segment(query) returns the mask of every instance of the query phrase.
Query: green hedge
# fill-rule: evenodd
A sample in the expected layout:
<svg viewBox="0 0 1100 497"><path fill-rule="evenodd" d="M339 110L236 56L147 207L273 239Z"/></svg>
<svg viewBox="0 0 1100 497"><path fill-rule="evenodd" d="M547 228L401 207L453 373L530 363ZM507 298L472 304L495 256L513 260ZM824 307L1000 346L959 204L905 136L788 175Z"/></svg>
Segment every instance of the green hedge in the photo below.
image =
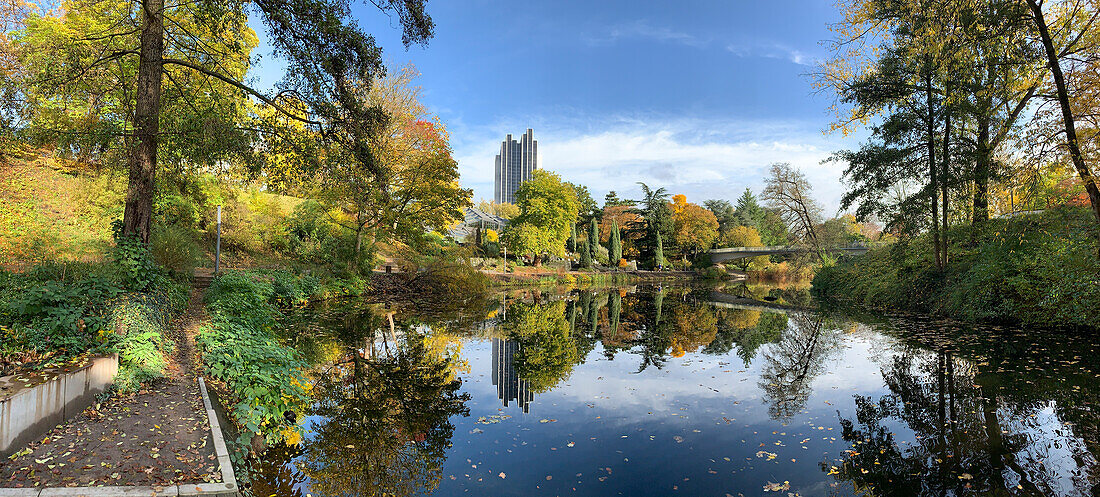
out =
<svg viewBox="0 0 1100 497"><path fill-rule="evenodd" d="M972 241L969 227L950 230L949 264L942 271L935 267L930 237L926 234L910 242L873 249L866 255L844 258L835 265L819 270L813 281L812 294L824 302L838 302L876 309L895 309L936 314L965 320L1047 327L1098 328L1096 316L1100 315L1100 263L1096 259L1095 220L1088 210L1077 208L1057 208L1040 214L1008 219L991 220L982 234Z"/></svg>
<svg viewBox="0 0 1100 497"><path fill-rule="evenodd" d="M308 402L308 382L304 375L307 365L296 351L279 343L274 334L283 310L303 303L318 289L316 280L309 277L298 277L281 271L232 271L216 277L204 298L212 320L198 332L197 341L205 367L209 374L225 383L234 397L233 414L242 428L238 441L241 448L246 450L253 435L262 435L269 444L298 436L298 426L285 415L289 412L301 414Z"/></svg>

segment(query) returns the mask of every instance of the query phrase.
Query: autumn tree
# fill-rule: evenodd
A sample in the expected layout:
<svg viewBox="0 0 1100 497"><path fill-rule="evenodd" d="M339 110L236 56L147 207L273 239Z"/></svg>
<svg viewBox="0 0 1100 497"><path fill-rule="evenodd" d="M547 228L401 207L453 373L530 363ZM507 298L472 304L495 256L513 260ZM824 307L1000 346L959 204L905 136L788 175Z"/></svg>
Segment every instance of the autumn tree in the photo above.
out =
<svg viewBox="0 0 1100 497"><path fill-rule="evenodd" d="M519 209L513 204L505 202L500 203L482 200L475 206L481 211L498 216L504 219L511 219L515 217L519 214Z"/></svg>
<svg viewBox="0 0 1100 497"><path fill-rule="evenodd" d="M700 206L685 202L673 204L674 239L676 244L685 255L689 255L693 258L702 252L710 249L718 236L719 225L714 213Z"/></svg>
<svg viewBox="0 0 1100 497"><path fill-rule="evenodd" d="M746 226L737 226L723 235L721 242L723 246L734 247L760 247L764 246L759 233L754 227ZM756 256L758 257L744 258L735 260L734 263L742 269L747 269L750 263L755 263L758 265L767 263L769 259L768 256Z"/></svg>
<svg viewBox="0 0 1100 497"><path fill-rule="evenodd" d="M382 73L381 50L351 19L349 0L343 0L187 2L173 4L158 0L71 3L62 12L90 8L97 23L91 31L71 36L64 32L52 49L39 51L39 57L56 57L32 82L37 89L75 85L97 85L103 72L116 71L119 85L130 89L116 106L107 109L122 110L129 128L110 131L127 138L129 178L123 220L125 232L148 242L152 213L154 183L161 155L173 152L159 147L169 134L161 127L177 117L166 104L166 81L193 81L196 86L232 88L232 96L247 95L313 128L319 140L338 144L385 184L389 177L372 159L367 134L385 115L364 102L354 86ZM287 61L288 70L277 94L265 94L244 83L244 75L255 38L246 24L250 14L265 28L274 51ZM385 12L395 14L403 29L405 46L428 41L435 28L421 1L386 0L372 3ZM185 138L207 129L235 130L238 126L222 127L215 126L183 127ZM216 101L221 93L217 90L209 95ZM209 117L196 108L195 116Z"/></svg>
<svg viewBox="0 0 1100 497"><path fill-rule="evenodd" d="M1061 129L1068 156L1084 187L1098 224L1100 224L1100 182L1087 161L1077 127L1082 115L1089 116L1086 106L1076 111L1070 94L1071 80L1067 82L1067 66L1071 77L1077 68L1082 75L1081 80L1090 81L1095 74L1087 69L1098 67L1095 55L1097 31L1096 22L1100 16L1100 10L1094 2L1079 0L1049 3L1055 7L1044 10L1044 0L1024 0L1031 14L1030 19L1037 35L1038 45L1042 48L1050 78L1050 83L1061 114ZM1089 85L1081 85L1080 92L1084 100L1094 94ZM1053 31L1048 17L1054 17ZM1089 51L1085 45L1090 42L1094 44ZM1049 10L1055 10L1058 15L1051 16ZM1100 257L1100 238L1097 249Z"/></svg>
<svg viewBox="0 0 1100 497"><path fill-rule="evenodd" d="M505 244L516 254L526 254L533 257L535 265L540 265L544 254L565 256L565 243L570 234L571 227L577 219L578 207L575 190L568 184L563 182L557 174L543 170L535 170L530 180L522 183L516 193L516 204L520 211L505 230L501 237Z"/></svg>
<svg viewBox="0 0 1100 497"><path fill-rule="evenodd" d="M620 227L620 239L622 243L622 254L633 254L636 249L636 244L638 233L629 229L633 226L638 226L644 222L642 218L635 212L632 206L624 205L615 205L604 208L601 218L600 229L600 238L601 242L610 242L611 231L612 223Z"/></svg>

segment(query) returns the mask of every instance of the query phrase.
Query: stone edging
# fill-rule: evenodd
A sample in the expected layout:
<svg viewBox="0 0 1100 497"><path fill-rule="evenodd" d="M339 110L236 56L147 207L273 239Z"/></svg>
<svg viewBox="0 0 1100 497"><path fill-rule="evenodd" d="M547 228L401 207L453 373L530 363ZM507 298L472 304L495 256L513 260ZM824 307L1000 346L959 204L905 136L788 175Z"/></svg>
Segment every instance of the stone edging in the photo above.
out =
<svg viewBox="0 0 1100 497"><path fill-rule="evenodd" d="M222 483L184 484L160 487L146 486L76 487L18 488L0 488L0 497L175 497L236 497L240 495L229 455L216 414L214 411L203 379L199 376L198 381L209 423L210 430L222 478Z"/></svg>

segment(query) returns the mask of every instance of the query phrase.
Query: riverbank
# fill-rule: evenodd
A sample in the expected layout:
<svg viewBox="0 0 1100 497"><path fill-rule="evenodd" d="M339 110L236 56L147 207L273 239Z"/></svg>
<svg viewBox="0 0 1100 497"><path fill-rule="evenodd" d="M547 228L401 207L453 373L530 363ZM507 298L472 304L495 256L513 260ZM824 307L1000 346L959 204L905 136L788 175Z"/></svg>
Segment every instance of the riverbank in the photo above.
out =
<svg viewBox="0 0 1100 497"><path fill-rule="evenodd" d="M969 226L949 230L949 261L943 269L936 268L930 236L926 234L910 241L873 249L865 255L845 258L819 271L813 281L812 294L827 305L849 305L871 309L915 312L967 321L1046 327L1099 328L1096 316L1100 315L1100 262L1096 260L1095 221L1086 209L1065 207L1007 219L991 219L983 232L972 240Z"/></svg>
<svg viewBox="0 0 1100 497"><path fill-rule="evenodd" d="M520 286L555 285L561 284L576 285L631 284L657 282L664 281L693 279L701 276L696 271L656 271L632 270L630 271L598 272L576 271L533 271L504 273L499 271L481 271L496 285L508 287Z"/></svg>

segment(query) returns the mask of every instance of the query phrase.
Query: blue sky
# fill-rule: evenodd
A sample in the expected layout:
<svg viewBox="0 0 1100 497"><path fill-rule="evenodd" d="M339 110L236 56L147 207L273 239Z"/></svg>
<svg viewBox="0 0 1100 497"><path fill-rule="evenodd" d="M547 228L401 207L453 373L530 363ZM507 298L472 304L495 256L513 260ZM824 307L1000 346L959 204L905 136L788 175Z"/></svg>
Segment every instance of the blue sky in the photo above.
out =
<svg viewBox="0 0 1100 497"><path fill-rule="evenodd" d="M828 110L830 95L815 95L809 73L826 53L820 42L829 37L828 24L839 19L832 2L821 0L787 1L700 1L657 2L587 1L514 2L439 0L427 4L438 30L427 47L402 47L398 23L367 3L355 5L355 15L363 29L377 38L391 67L411 62L419 69L424 102L447 124L464 185L474 189L475 200L492 197L493 159L504 136L534 128L543 167L589 187L598 201L610 189L628 198L638 194L637 181L686 195L695 203L711 198L735 199L747 186L759 194L768 164L786 160L803 170L814 182L816 195L831 215L836 212L843 187L839 181L841 165L819 163L836 149L856 147L856 139L822 133L832 118ZM261 63L253 75L262 86L279 78L282 66L260 47Z"/></svg>

